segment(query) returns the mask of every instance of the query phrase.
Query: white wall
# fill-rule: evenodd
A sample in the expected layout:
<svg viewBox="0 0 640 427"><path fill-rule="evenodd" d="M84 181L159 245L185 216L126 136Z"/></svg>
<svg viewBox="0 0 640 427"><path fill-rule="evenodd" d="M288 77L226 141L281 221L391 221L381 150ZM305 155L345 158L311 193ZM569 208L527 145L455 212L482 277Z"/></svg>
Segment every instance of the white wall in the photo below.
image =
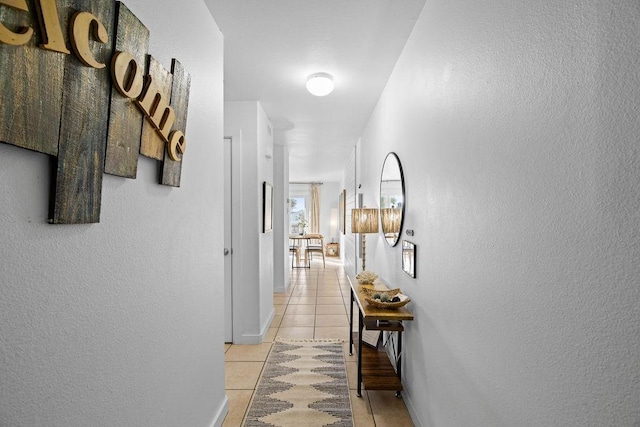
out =
<svg viewBox="0 0 640 427"><path fill-rule="evenodd" d="M407 192L405 228L415 229L418 279L414 280L400 270L400 247L388 248L381 237L368 238L367 260L385 279L411 296L415 320L407 326L405 345L405 399L418 426L637 425L640 421L640 302L639 285L640 170L638 102L640 98L639 52L640 10L634 0L570 2L529 1L525 2L433 0L426 5L362 138L362 181L366 194L376 188L385 154L396 151L404 168Z"/></svg>
<svg viewBox="0 0 640 427"><path fill-rule="evenodd" d="M285 292L290 285L289 248L288 242L289 230L289 205L288 201L289 195L289 152L287 146L279 145L274 145L274 193L275 191L274 201L274 292Z"/></svg>
<svg viewBox="0 0 640 427"><path fill-rule="evenodd" d="M346 273L354 277L361 268L362 264L357 254L359 252L355 246L360 244L355 234L351 233L351 210L356 207L356 195L359 179L357 176L359 169L356 159L359 157L356 146L345 161L345 165L343 179L343 188L345 191L345 206L344 221L345 233L341 235L341 258ZM374 204L369 206L376 206Z"/></svg>
<svg viewBox="0 0 640 427"><path fill-rule="evenodd" d="M240 274L233 278L234 317L233 342L237 344L256 344L261 342L274 315L273 299L274 283L273 231L266 233L262 232L263 213L262 215L263 181L273 184L273 158L267 158L267 154L273 155L273 139L270 130L271 126L260 104L254 100L245 102L225 102L224 128L227 135L241 134L240 157L233 160L234 178L240 180L240 194L234 194L240 201L239 211L232 214L240 225L239 236L234 236L234 263L240 266ZM238 310L243 313L238 317Z"/></svg>
<svg viewBox="0 0 640 427"><path fill-rule="evenodd" d="M259 234L260 246L260 330L261 340L265 337L271 322L275 313L273 301L274 285L274 234L278 231L274 228L270 232ZM264 180L273 186L274 182L273 165L273 154L274 150L273 141L273 129L269 120L260 103L257 103L258 111L257 110L258 160L259 177L260 187ZM262 219L262 212L257 216ZM262 200L262 192L260 192L260 200ZM276 201L272 199L272 204ZM262 211L262 202L260 205Z"/></svg>
<svg viewBox="0 0 640 427"><path fill-rule="evenodd" d="M52 226L46 223L49 186L47 156L0 143L0 243L2 250L0 273L0 426L78 426L99 425L122 426L207 426L222 422L226 409L224 386L223 311L219 309L223 287L222 235L218 232L223 222L222 193L223 80L222 37L203 2L195 0L185 2L128 0L126 4L151 31L150 53L169 69L171 57L178 58L192 77L187 133L188 145L184 158L181 189L157 185L158 163L141 156L136 180L104 175L100 224Z"/></svg>

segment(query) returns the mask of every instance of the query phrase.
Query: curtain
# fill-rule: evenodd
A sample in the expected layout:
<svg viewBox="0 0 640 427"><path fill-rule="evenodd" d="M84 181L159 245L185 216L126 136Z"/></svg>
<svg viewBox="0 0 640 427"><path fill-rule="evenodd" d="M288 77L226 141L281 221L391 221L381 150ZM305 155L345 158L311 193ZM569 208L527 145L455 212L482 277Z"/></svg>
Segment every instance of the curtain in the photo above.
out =
<svg viewBox="0 0 640 427"><path fill-rule="evenodd" d="M320 204L319 185L315 184L311 184L311 204L309 213L310 219L310 232L313 234L319 234L320 228Z"/></svg>

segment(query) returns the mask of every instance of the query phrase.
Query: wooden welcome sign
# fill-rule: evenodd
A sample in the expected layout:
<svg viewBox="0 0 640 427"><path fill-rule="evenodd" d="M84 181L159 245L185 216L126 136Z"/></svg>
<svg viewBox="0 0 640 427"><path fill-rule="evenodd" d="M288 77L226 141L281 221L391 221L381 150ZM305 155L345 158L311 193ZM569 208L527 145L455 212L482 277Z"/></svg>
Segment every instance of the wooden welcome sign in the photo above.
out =
<svg viewBox="0 0 640 427"><path fill-rule="evenodd" d="M171 72L164 69L155 59L148 55L149 31L121 2L105 0L0 0L0 141L50 155L53 159L49 223L99 223L103 173L129 178L136 178L138 153L161 161L160 184L179 187L180 183L182 157L186 149L185 133L190 85L190 77L176 59L172 61Z"/></svg>

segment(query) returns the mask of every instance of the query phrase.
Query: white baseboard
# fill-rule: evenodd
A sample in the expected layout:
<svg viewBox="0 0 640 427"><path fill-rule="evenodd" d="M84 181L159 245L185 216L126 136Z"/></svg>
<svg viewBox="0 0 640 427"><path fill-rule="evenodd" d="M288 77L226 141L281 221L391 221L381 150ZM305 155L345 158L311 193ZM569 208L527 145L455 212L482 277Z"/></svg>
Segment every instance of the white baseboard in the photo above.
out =
<svg viewBox="0 0 640 427"><path fill-rule="evenodd" d="M290 286L291 281L290 280L285 284L282 286L278 286L274 287L274 293L285 293L288 289Z"/></svg>
<svg viewBox="0 0 640 427"><path fill-rule="evenodd" d="M215 415L214 418L210 424L210 427L221 427L223 423L225 418L229 411L229 400L226 394L223 401Z"/></svg>
<svg viewBox="0 0 640 427"><path fill-rule="evenodd" d="M275 315L275 309L272 308L268 318L266 322L262 325L259 334L242 334L242 342L236 344L250 345L251 344L261 344L264 340Z"/></svg>
<svg viewBox="0 0 640 427"><path fill-rule="evenodd" d="M416 405L414 404L410 394L406 392L406 387L402 393L402 399L403 399L413 423L415 427L421 427L424 425L420 421L420 415L416 409Z"/></svg>

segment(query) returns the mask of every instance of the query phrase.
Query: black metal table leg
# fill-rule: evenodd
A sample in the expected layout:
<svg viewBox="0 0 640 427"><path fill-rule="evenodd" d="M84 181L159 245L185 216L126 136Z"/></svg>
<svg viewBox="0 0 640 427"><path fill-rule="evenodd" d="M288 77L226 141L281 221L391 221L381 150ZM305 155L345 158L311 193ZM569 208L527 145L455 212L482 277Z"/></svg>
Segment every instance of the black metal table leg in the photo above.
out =
<svg viewBox="0 0 640 427"><path fill-rule="evenodd" d="M362 391L361 393L362 383L362 336L364 327L363 316L361 311L359 309L359 313L358 338L358 345L357 378L357 397L362 397Z"/></svg>
<svg viewBox="0 0 640 427"><path fill-rule="evenodd" d="M397 374L400 379L401 382L402 380L402 331L397 331L398 337L398 354L396 360L396 368ZM395 395L397 397L401 397L401 392L402 391L398 390Z"/></svg>
<svg viewBox="0 0 640 427"><path fill-rule="evenodd" d="M353 354L353 335L352 331L353 327L353 308L355 300L355 297L353 289L351 289L350 294L351 304L350 309L349 330L349 341L350 345L349 350L349 355L352 356Z"/></svg>

